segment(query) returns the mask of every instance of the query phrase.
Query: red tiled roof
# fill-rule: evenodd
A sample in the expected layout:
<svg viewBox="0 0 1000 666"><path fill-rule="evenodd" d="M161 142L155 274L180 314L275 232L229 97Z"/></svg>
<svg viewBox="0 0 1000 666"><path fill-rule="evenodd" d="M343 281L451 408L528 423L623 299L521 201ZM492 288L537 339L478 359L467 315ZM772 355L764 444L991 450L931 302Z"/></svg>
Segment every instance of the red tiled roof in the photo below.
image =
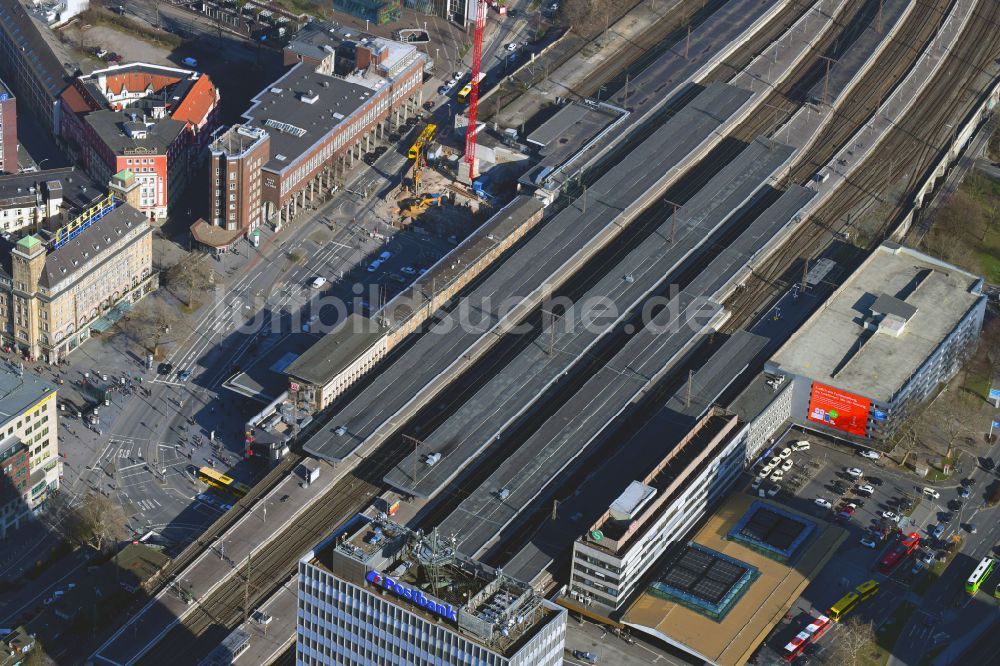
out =
<svg viewBox="0 0 1000 666"><path fill-rule="evenodd" d="M164 88L175 84L180 80L180 76L169 76L140 71L108 75L106 81L107 90L115 95L121 94L123 88L131 92L145 91L151 87L153 93L159 92Z"/></svg>
<svg viewBox="0 0 1000 666"><path fill-rule="evenodd" d="M206 116L216 103L217 99L217 92L215 87L208 76L201 74L184 98L171 113L171 117L177 120L198 125L203 122Z"/></svg>
<svg viewBox="0 0 1000 666"><path fill-rule="evenodd" d="M76 87L75 85L71 85L64 90L61 95L63 102L75 113L80 114L89 112L95 110L84 98L80 91Z"/></svg>

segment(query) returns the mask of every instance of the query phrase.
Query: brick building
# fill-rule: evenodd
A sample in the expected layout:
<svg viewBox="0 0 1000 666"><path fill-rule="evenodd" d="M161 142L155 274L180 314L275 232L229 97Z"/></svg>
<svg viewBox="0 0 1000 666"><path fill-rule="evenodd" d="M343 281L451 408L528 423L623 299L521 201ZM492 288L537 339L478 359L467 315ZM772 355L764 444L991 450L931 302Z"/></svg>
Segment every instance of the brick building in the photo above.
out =
<svg viewBox="0 0 1000 666"><path fill-rule="evenodd" d="M152 229L146 216L124 200L136 200L139 186L133 174L126 171L115 176L110 194L98 204L53 233L47 230L22 237L14 243L5 239L0 240L0 333L4 344L14 347L19 354L53 363L64 357L90 337L91 329L106 321L117 318L158 285L152 269Z"/></svg>
<svg viewBox="0 0 1000 666"><path fill-rule="evenodd" d="M49 492L58 488L61 475L61 465L58 452L56 387L31 374L24 374L22 370L9 364L0 367L0 473L0 539L8 537L8 531L17 528L45 503Z"/></svg>
<svg viewBox="0 0 1000 666"><path fill-rule="evenodd" d="M16 100L12 92L1 79L0 82L0 172L18 173L18 146L16 120Z"/></svg>
<svg viewBox="0 0 1000 666"><path fill-rule="evenodd" d="M134 63L100 70L78 78L60 95L64 106L61 128L67 146L87 171L99 182L107 182L113 174L126 170L131 171L140 186L138 209L156 219L166 219L169 206L175 203L197 169L200 157L217 126L219 92L208 76L188 70L141 63Z"/></svg>
<svg viewBox="0 0 1000 666"><path fill-rule="evenodd" d="M216 138L210 146L210 173L214 183L210 190L210 221L213 226L220 227L236 236L257 228L262 223L261 168L270 158L270 136L264 129L235 125Z"/></svg>
<svg viewBox="0 0 1000 666"><path fill-rule="evenodd" d="M419 110L423 69L427 57L411 45L384 39L365 37L356 42L342 42L338 48L323 49L327 55L318 66L304 59L256 96L241 127L262 130L268 133L268 156L261 168L261 192L262 218L278 228L316 198L333 189L342 172L371 147L372 141ZM235 210L250 209L250 203L242 199L242 192L235 188L225 194L235 194ZM213 171L211 189L217 190Z"/></svg>

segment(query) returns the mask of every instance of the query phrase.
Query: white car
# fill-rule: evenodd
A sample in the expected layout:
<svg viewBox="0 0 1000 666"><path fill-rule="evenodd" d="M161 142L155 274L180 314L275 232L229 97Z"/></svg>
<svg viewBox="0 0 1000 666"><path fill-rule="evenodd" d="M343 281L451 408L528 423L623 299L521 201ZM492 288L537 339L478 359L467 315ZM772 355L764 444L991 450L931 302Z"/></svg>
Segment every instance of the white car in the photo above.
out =
<svg viewBox="0 0 1000 666"><path fill-rule="evenodd" d="M792 469L793 465L793 461L790 459L786 460L782 464L780 468L782 471L786 472Z"/></svg>
<svg viewBox="0 0 1000 666"><path fill-rule="evenodd" d="M866 485L861 485L856 488L856 493L871 495L874 493L874 487L869 484L864 484Z"/></svg>
<svg viewBox="0 0 1000 666"><path fill-rule="evenodd" d="M791 446L791 448L796 451L805 451L809 450L811 446L810 442L803 440L794 442Z"/></svg>
<svg viewBox="0 0 1000 666"><path fill-rule="evenodd" d="M882 453L872 450L865 450L861 451L860 455L865 458L873 460L877 460L881 458Z"/></svg>
<svg viewBox="0 0 1000 666"><path fill-rule="evenodd" d="M504 47L508 52L512 52L517 50L518 46L515 42L507 43Z"/></svg>
<svg viewBox="0 0 1000 666"><path fill-rule="evenodd" d="M933 488L925 487L922 491L924 495L934 499L940 499L940 492Z"/></svg>
<svg viewBox="0 0 1000 666"><path fill-rule="evenodd" d="M828 501L822 498L817 498L813 501L816 505L824 509L832 509L832 504Z"/></svg>
<svg viewBox="0 0 1000 666"><path fill-rule="evenodd" d="M881 516L886 519L896 522L900 519L900 516L893 512L888 510L882 512Z"/></svg>
<svg viewBox="0 0 1000 666"><path fill-rule="evenodd" d="M321 276L316 278L312 281L311 286L312 288L317 289L321 288L327 284L327 278Z"/></svg>
<svg viewBox="0 0 1000 666"><path fill-rule="evenodd" d="M865 535L860 540L861 545L872 549L876 548L877 544L875 540L869 536Z"/></svg>
<svg viewBox="0 0 1000 666"><path fill-rule="evenodd" d="M859 468L852 467L845 470L848 475L854 478L859 478L863 476L863 471Z"/></svg>
<svg viewBox="0 0 1000 666"><path fill-rule="evenodd" d="M780 452L779 457L782 460L787 460L791 456L792 452L791 448L786 447Z"/></svg>
<svg viewBox="0 0 1000 666"><path fill-rule="evenodd" d="M770 477L773 481L775 481L779 480L783 477L784 473L784 472L779 469L780 470L774 470Z"/></svg>

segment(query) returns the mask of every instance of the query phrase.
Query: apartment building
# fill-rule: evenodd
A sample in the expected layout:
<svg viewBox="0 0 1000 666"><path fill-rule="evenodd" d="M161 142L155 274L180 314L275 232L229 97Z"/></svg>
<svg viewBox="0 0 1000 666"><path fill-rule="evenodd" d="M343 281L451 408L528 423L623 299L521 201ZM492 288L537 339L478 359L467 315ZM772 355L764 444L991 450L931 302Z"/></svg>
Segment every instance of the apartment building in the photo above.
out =
<svg viewBox="0 0 1000 666"><path fill-rule="evenodd" d="M55 386L31 374L25 374L22 368L5 363L0 366L0 485L0 539L8 538L10 531L23 525L45 502L50 492L58 488L61 475L61 464L58 451L57 424L58 413Z"/></svg>
<svg viewBox="0 0 1000 666"><path fill-rule="evenodd" d="M106 196L106 190L98 187L87 174L72 167L5 175L0 175L0 234L35 231L43 228L53 230L65 224L72 218L86 210Z"/></svg>

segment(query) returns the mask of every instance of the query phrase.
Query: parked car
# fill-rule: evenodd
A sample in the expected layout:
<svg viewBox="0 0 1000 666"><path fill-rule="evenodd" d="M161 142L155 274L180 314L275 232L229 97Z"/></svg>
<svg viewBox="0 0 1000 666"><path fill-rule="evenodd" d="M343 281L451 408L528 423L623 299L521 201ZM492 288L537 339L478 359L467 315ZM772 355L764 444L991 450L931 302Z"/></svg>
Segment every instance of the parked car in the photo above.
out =
<svg viewBox="0 0 1000 666"><path fill-rule="evenodd" d="M379 259L383 261L387 260L392 256L390 252L388 251L382 251L379 256Z"/></svg>
<svg viewBox="0 0 1000 666"><path fill-rule="evenodd" d="M834 492L841 494L846 493L847 489L846 485L842 482L838 480L835 480L832 485Z"/></svg>
<svg viewBox="0 0 1000 666"><path fill-rule="evenodd" d="M856 479L862 477L864 473L860 468L852 467L845 470L848 475Z"/></svg>
<svg viewBox="0 0 1000 666"><path fill-rule="evenodd" d="M102 48L98 48L95 52L96 57L102 59L104 59L108 52L107 50Z"/></svg>
<svg viewBox="0 0 1000 666"><path fill-rule="evenodd" d="M412 275L416 273L416 271L413 267L409 266L405 266L400 269L400 270L403 274Z"/></svg>
<svg viewBox="0 0 1000 666"><path fill-rule="evenodd" d="M778 484L773 484L768 488L766 493L768 497L775 497L780 491L782 487Z"/></svg>
<svg viewBox="0 0 1000 666"><path fill-rule="evenodd" d="M596 664L598 660L597 655L591 652L580 650L573 650L573 656L576 658L591 664Z"/></svg>
<svg viewBox="0 0 1000 666"><path fill-rule="evenodd" d="M327 278L323 277L324 276L319 276L314 279L311 284L311 288L317 289L321 288L327 284Z"/></svg>
<svg viewBox="0 0 1000 666"><path fill-rule="evenodd" d="M940 492L933 488L925 487L922 491L925 496L935 499L940 499Z"/></svg>
<svg viewBox="0 0 1000 666"><path fill-rule="evenodd" d="M913 504L912 500L904 497L898 500L897 504L900 510L907 511L912 508Z"/></svg>
<svg viewBox="0 0 1000 666"><path fill-rule="evenodd" d="M883 482L880 477L868 476L866 479L867 482L874 486L881 486Z"/></svg>
<svg viewBox="0 0 1000 666"><path fill-rule="evenodd" d="M994 470L996 466L994 459L991 457L985 457L982 461L982 466L985 470L990 471Z"/></svg>
<svg viewBox="0 0 1000 666"><path fill-rule="evenodd" d="M425 101L422 106L426 110L432 110L434 107L434 102L432 101Z"/></svg>
<svg viewBox="0 0 1000 666"><path fill-rule="evenodd" d="M790 447L785 447L780 453L778 457L782 460L787 460L791 455L793 451Z"/></svg>
<svg viewBox="0 0 1000 666"><path fill-rule="evenodd" d="M976 534L977 532L977 527L975 524L971 523L966 525L966 530L971 534Z"/></svg>
<svg viewBox="0 0 1000 666"><path fill-rule="evenodd" d="M380 267L382 262L380 260L376 259L369 264L367 268L367 272L374 272Z"/></svg>
<svg viewBox="0 0 1000 666"><path fill-rule="evenodd" d="M946 529L944 524L939 523L932 529L930 533L933 539L940 539L944 533L945 529Z"/></svg>
<svg viewBox="0 0 1000 666"><path fill-rule="evenodd" d="M758 490L763 482L763 477L758 476L754 478L751 484L751 490Z"/></svg>
<svg viewBox="0 0 1000 666"><path fill-rule="evenodd" d="M860 540L860 544L868 548L873 549L877 547L877 543L875 539L870 536L862 536Z"/></svg>
<svg viewBox="0 0 1000 666"><path fill-rule="evenodd" d="M787 472L792 469L793 465L793 461L790 459L786 459L782 464L780 468L783 472Z"/></svg>
<svg viewBox="0 0 1000 666"><path fill-rule="evenodd" d="M178 374L178 378L181 382L185 382L189 380L193 372L189 369L183 369Z"/></svg>
<svg viewBox="0 0 1000 666"><path fill-rule="evenodd" d="M967 487L962 487L957 491L960 498L966 499L970 497L971 493L970 489Z"/></svg>
<svg viewBox="0 0 1000 666"><path fill-rule="evenodd" d="M832 509L832 504L828 501L822 498L816 498L813 503L824 509Z"/></svg>
<svg viewBox="0 0 1000 666"><path fill-rule="evenodd" d="M809 450L811 445L808 441L804 440L800 440L791 444L791 448L796 451L805 451Z"/></svg>
<svg viewBox="0 0 1000 666"><path fill-rule="evenodd" d="M900 516L892 511L886 510L881 513L881 516L886 519L891 521L898 522Z"/></svg>
<svg viewBox="0 0 1000 666"><path fill-rule="evenodd" d="M976 480L969 477L965 477L962 481L962 486L966 488L974 488L976 485Z"/></svg>
<svg viewBox="0 0 1000 666"><path fill-rule="evenodd" d="M958 511L962 509L963 503L961 499L956 498L949 501L948 504L948 508L953 511Z"/></svg>
<svg viewBox="0 0 1000 666"><path fill-rule="evenodd" d="M861 456L867 459L876 460L880 459L882 454L879 452L872 450L864 450L860 452Z"/></svg>
<svg viewBox="0 0 1000 666"><path fill-rule="evenodd" d="M856 487L855 492L856 493L863 496L870 497L874 492L874 487L869 484L866 484Z"/></svg>

